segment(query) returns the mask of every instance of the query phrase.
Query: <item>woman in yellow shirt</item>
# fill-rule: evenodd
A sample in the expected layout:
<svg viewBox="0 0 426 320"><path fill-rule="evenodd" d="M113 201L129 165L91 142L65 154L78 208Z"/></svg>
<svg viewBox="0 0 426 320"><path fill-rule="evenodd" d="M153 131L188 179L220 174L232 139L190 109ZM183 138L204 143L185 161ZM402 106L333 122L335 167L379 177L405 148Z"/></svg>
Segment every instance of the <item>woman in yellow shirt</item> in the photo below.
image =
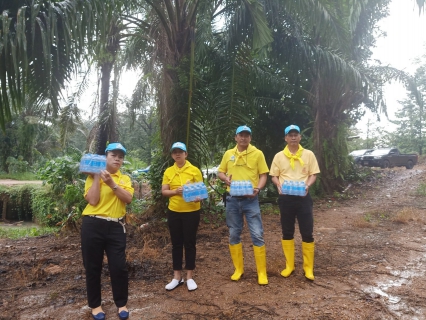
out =
<svg viewBox="0 0 426 320"><path fill-rule="evenodd" d="M175 142L171 148L171 155L175 162L173 166L167 168L163 176L162 187L162 195L170 198L167 213L167 218L172 244L172 256L174 275L173 280L165 286L166 290L170 291L184 283L182 276L183 250L185 248L185 268L187 271L187 287L189 291L197 290L197 285L193 279L193 270L195 269L196 247L196 236L200 219L200 200L189 202L185 202L183 195L183 185L187 183L203 182L201 171L186 159L188 155L186 145L181 142Z"/></svg>
<svg viewBox="0 0 426 320"><path fill-rule="evenodd" d="M96 320L102 320L106 317L101 305L101 275L104 252L107 256L114 302L118 309L118 315L121 320L128 319L129 313L126 305L128 298L128 274L125 257L126 241L125 223L126 205L132 201L134 190L131 185L131 179L119 171L123 163L126 150L120 143L110 143L106 149L106 169L97 174L90 174L86 180L84 197L89 202L82 214L83 220L81 231L81 243L83 262L86 272L86 284L89 308L92 308L92 317Z"/></svg>

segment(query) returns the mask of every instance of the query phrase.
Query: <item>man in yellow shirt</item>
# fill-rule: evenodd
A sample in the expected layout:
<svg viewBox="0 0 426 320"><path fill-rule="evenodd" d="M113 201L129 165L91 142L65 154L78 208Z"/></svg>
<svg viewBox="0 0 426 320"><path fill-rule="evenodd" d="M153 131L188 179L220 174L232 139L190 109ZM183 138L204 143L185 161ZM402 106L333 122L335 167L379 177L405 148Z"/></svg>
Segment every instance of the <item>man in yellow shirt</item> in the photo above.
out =
<svg viewBox="0 0 426 320"><path fill-rule="evenodd" d="M229 229L229 247L235 271L231 277L232 280L238 281L244 273L243 253L241 239L241 234L244 223L244 216L245 216L251 235L256 263L258 276L258 283L262 285L268 284L266 268L266 254L263 236L263 228L258 197L259 192L266 184L268 169L263 152L250 144L251 140L251 129L247 126L239 126L236 131L235 140L237 144L234 148L226 151L218 169L218 177L227 185L226 206L226 222ZM231 183L236 181L250 181L253 189L252 194L237 196L232 196L229 194Z"/></svg>
<svg viewBox="0 0 426 320"><path fill-rule="evenodd" d="M286 261L286 268L280 273L284 277L288 277L295 270L294 263L294 242L295 220L297 218L302 239L303 263L303 267L306 279L314 280L313 268L314 264L313 212L313 203L309 191L310 186L316 181L316 175L320 172L316 158L312 151L303 148L300 144L301 139L300 128L296 125L291 125L285 128L285 139L287 146L281 151L275 155L271 167L270 174L272 177L272 182L276 185L279 195L278 201L281 215L282 236L282 246ZM283 194L282 189L283 181L289 181L304 182L305 186L305 192L301 195L297 195Z"/></svg>

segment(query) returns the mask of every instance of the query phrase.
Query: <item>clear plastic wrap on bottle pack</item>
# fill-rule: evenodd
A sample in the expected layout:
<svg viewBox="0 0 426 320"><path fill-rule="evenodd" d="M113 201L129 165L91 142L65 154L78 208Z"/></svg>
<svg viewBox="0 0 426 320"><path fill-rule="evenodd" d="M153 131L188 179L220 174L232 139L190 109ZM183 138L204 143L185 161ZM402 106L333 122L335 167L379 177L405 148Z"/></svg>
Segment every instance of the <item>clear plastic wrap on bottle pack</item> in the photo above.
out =
<svg viewBox="0 0 426 320"><path fill-rule="evenodd" d="M79 171L85 173L98 173L102 170L106 170L106 156L102 155L92 154L84 154L80 162Z"/></svg>
<svg viewBox="0 0 426 320"><path fill-rule="evenodd" d="M306 187L304 181L285 180L282 186L281 191L283 194L298 196L304 196L306 191Z"/></svg>
<svg viewBox="0 0 426 320"><path fill-rule="evenodd" d="M197 199L197 198L202 199L203 199L207 198L208 194L207 193L207 189L203 182L198 182L196 183L188 183L183 186L183 197L185 202L191 202Z"/></svg>

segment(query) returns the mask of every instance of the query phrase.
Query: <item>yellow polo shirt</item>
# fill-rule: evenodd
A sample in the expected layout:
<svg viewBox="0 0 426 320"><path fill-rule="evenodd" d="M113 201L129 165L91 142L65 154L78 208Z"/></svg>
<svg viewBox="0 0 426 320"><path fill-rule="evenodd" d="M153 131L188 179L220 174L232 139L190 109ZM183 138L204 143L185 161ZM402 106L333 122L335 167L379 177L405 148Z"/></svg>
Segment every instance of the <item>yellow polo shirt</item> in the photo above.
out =
<svg viewBox="0 0 426 320"><path fill-rule="evenodd" d="M242 152L238 152L237 146L234 148L226 151L219 166L218 171L224 173L228 176L232 175L232 181L245 180L250 180L254 188L258 187L259 177L260 174L268 173L269 169L266 162L263 152L258 149L254 146L250 144L246 150ZM229 185L227 189L229 192Z"/></svg>
<svg viewBox="0 0 426 320"><path fill-rule="evenodd" d="M275 155L271 165L271 169L269 175L278 177L281 185L284 183L284 180L302 181L306 182L310 175L321 173L315 156L313 152L309 150L305 149L302 152L301 158L304 163L303 167L301 166L300 161L295 161L295 167L293 170L290 165L290 159L286 156L285 156L283 151L281 151Z"/></svg>
<svg viewBox="0 0 426 320"><path fill-rule="evenodd" d="M169 185L170 190L174 190L182 186L187 183L203 182L201 172L198 168L194 166L187 160L185 164L181 169L174 162L174 165L166 169L163 176L162 185ZM169 198L169 203L168 207L171 211L180 212L191 212L199 210L201 206L200 202L185 202L182 195L174 195Z"/></svg>
<svg viewBox="0 0 426 320"><path fill-rule="evenodd" d="M112 218L119 218L123 217L126 213L126 204L116 196L113 190L100 179L100 198L98 203L94 206L88 204L81 215L99 215ZM132 186L131 180L129 176L123 174L118 170L115 174L110 174L115 183L120 187L131 193L132 197L134 193L134 189ZM86 196L94 181L93 177L89 175L86 180L85 185L85 191L84 196Z"/></svg>

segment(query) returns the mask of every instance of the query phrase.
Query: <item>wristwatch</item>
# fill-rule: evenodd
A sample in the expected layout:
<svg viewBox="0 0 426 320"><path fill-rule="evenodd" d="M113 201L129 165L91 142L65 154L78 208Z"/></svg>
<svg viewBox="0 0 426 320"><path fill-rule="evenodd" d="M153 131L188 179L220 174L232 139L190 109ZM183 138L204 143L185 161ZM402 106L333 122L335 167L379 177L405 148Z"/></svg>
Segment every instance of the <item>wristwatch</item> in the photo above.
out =
<svg viewBox="0 0 426 320"><path fill-rule="evenodd" d="M116 190L118 187L117 183L116 185L112 187L112 190L115 191L116 191Z"/></svg>

